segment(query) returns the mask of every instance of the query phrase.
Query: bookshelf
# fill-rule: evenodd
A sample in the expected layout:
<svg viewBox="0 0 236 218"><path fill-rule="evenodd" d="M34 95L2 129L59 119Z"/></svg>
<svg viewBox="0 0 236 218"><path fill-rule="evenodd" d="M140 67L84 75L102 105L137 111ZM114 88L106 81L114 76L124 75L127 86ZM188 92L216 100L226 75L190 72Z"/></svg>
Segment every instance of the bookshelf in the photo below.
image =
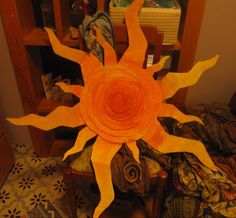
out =
<svg viewBox="0 0 236 218"><path fill-rule="evenodd" d="M50 100L46 100L41 80L41 76L45 72L42 54L42 48L49 48L50 46L48 37L42 28L42 24L39 23L36 15L39 2L38 0L7 0L9 1L0 0L0 11L5 29L6 34L11 57L24 108L26 114L31 113L48 114L61 103ZM181 19L177 43L175 45L163 45L163 52L172 55L171 70L182 72L188 71L193 65L203 14L204 14L205 0L180 0L181 10ZM30 131L34 147L38 155L42 157L53 156L61 156L73 143L73 139L69 139L57 138L53 131L44 132L35 128L30 128ZM53 4L54 17L56 34L63 44L77 48L79 44L78 40L74 40L69 38L70 16L70 9L69 0L52 0ZM173 97L172 101L180 108L184 108L187 91L187 89L182 89ZM100 9L104 8L104 0L99 0L97 4Z"/></svg>

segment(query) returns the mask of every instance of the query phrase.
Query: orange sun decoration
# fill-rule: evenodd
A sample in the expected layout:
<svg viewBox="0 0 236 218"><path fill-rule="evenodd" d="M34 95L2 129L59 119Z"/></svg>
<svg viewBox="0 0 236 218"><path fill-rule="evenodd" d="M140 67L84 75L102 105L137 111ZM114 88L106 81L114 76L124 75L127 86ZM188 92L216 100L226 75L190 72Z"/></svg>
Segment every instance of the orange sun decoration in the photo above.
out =
<svg viewBox="0 0 236 218"><path fill-rule="evenodd" d="M156 117L171 117L182 123L193 121L202 122L198 117L184 114L173 105L165 103L165 99L172 97L178 89L192 85L197 82L202 73L216 63L218 56L205 61L199 62L187 73L168 73L162 80L153 80L153 73L158 71L163 67L166 57L159 62L143 70L143 64L147 47L147 42L142 32L138 22L138 13L143 4L143 0L136 0L126 9L125 18L129 39L129 46L119 61L117 61L116 54L108 42L105 41L99 29L95 27L97 39L104 48L104 65L94 56L79 50L62 45L55 36L52 30L45 28L48 34L53 49L55 53L65 58L80 64L82 71L85 86L75 85L68 85L64 83L56 83L62 90L73 94L80 98L80 102L72 107L60 106L48 115L44 117L32 114L19 118L10 118L9 121L17 125L31 125L44 130L50 130L59 126L75 127L83 125L87 125L78 134L74 146L65 153L64 159L70 155L82 151L86 142L93 137L97 136L96 140L93 147L91 159L95 173L97 183L99 187L101 196L99 204L95 210L94 217L99 217L102 212L110 205L114 198L114 192L112 182L110 165L113 157L119 150L124 142L131 151L136 161L139 162L139 150L136 144L136 140L141 139L148 143L155 149L162 153L185 152L193 153L203 163L208 167L215 171L216 167L210 158L203 144L197 140L193 140L170 135L164 130L158 121Z"/></svg>

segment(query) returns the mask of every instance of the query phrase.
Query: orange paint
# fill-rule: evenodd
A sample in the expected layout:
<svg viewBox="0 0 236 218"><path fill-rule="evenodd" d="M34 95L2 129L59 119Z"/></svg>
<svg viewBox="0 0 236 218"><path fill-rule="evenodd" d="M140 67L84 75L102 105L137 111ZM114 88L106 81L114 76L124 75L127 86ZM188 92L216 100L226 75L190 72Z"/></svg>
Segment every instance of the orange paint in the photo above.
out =
<svg viewBox="0 0 236 218"><path fill-rule="evenodd" d="M163 153L184 152L190 152L197 156L200 161L213 170L217 170L209 156L204 146L201 142L169 135L157 121L157 117L171 117L183 123L193 121L202 122L198 117L183 114L173 105L166 104L165 99L170 98L178 89L192 85L197 82L202 73L216 63L218 56L203 62L199 62L187 73L169 73L161 80L153 80L153 73L162 69L167 58L160 59L161 61L146 69L142 68L147 46L146 40L142 32L138 22L138 13L143 3L143 0L135 0L126 11L125 18L128 31L129 41L129 46L119 61L117 61L114 49L104 39L99 29L94 27L97 35L97 39L104 48L104 66L93 55L62 45L51 30L46 28L52 47L56 54L80 64L82 70L85 86L69 85L62 83L57 83L65 92L69 92L80 98L80 102L72 108L61 106L46 117L31 114L21 118L12 118L7 120L17 125L31 125L44 130L48 130L61 126L75 127L81 125L86 125L86 127L80 131L74 146L65 153L64 159L70 155L82 151L84 146L87 141L95 136L98 136L93 146L92 157L92 162L100 192L101 197L100 202L94 213L94 217L99 217L102 212L110 205L114 198L110 167L111 160L121 147L124 142L133 153L134 159L139 163L139 151L135 141L141 139L145 141L156 149Z"/></svg>

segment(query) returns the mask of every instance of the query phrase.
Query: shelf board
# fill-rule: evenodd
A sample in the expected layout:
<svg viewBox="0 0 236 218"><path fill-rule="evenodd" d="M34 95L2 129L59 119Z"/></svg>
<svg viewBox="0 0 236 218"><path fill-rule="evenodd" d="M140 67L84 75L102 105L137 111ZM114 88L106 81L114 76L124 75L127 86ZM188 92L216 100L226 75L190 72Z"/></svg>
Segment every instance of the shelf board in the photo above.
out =
<svg viewBox="0 0 236 218"><path fill-rule="evenodd" d="M71 39L70 35L68 34L70 33L66 34L62 40L62 43L68 46L73 47L78 47L79 45L78 39Z"/></svg>
<svg viewBox="0 0 236 218"><path fill-rule="evenodd" d="M49 100L45 98L42 98L42 99L37 107L37 109L38 113L43 114L47 114L51 112L59 106L63 105L68 106L73 106L73 103L63 103L52 100Z"/></svg>
<svg viewBox="0 0 236 218"><path fill-rule="evenodd" d="M44 28L35 27L30 33L24 37L24 45L29 46L46 46L50 45L49 39L46 32L42 29ZM74 40L70 38L69 34L70 33L66 34L62 40L62 43L68 46L74 47L78 47L79 43L78 44L78 40Z"/></svg>
<svg viewBox="0 0 236 218"><path fill-rule="evenodd" d="M50 45L50 43L48 37L46 33L42 28L36 27L27 35L25 36L24 41L24 45L29 46L46 46ZM79 45L78 40L70 38L69 34L70 33L66 34L62 40L62 43L68 46L74 47L78 47ZM181 46L181 44L179 40L177 40L176 44L170 45L163 45L163 48L161 48L165 51L175 51L180 50Z"/></svg>
<svg viewBox="0 0 236 218"><path fill-rule="evenodd" d="M176 43L172 45L163 45L162 48L163 51L177 51L181 49L181 41L180 43L179 38Z"/></svg>
<svg viewBox="0 0 236 218"><path fill-rule="evenodd" d="M41 28L34 28L29 34L25 36L24 40L24 44L28 46L45 46L50 44L49 41L49 40L45 31Z"/></svg>

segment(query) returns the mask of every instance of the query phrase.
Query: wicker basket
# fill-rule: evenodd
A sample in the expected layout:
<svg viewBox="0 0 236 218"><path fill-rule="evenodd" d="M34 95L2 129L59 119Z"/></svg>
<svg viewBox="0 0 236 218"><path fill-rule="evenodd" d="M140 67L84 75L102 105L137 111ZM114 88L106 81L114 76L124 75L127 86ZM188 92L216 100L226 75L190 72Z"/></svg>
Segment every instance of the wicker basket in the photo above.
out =
<svg viewBox="0 0 236 218"><path fill-rule="evenodd" d="M142 8L139 15L139 20L140 24L153 24L157 26L159 32L164 32L164 42L162 42L166 45L171 45L176 43L177 39L181 10L180 6L176 3L176 8ZM126 8L124 7L113 7L112 1L111 0L109 9L111 18L114 23L123 23L124 21L124 15Z"/></svg>

